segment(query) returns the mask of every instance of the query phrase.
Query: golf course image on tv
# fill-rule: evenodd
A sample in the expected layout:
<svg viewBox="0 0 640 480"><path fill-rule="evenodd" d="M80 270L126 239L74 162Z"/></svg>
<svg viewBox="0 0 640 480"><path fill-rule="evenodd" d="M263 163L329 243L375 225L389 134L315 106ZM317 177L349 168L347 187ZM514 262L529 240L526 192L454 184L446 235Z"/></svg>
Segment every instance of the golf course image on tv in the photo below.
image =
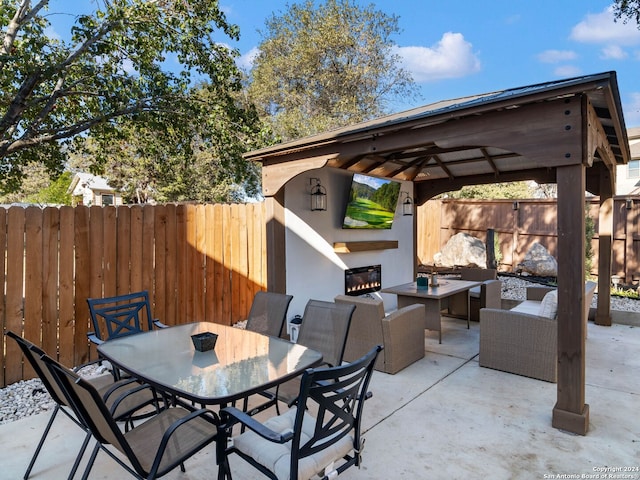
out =
<svg viewBox="0 0 640 480"><path fill-rule="evenodd" d="M359 174L354 174L352 181L347 205L343 222L343 229L391 229L400 189L400 183Z"/></svg>

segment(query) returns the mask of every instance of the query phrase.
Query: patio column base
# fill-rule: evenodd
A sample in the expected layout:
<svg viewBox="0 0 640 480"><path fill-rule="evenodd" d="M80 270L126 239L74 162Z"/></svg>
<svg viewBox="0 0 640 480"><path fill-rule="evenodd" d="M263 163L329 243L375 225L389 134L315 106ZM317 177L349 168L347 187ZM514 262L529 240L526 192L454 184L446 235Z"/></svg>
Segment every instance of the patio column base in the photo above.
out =
<svg viewBox="0 0 640 480"><path fill-rule="evenodd" d="M596 313L595 319L594 323L597 325L604 326L611 326L612 324L612 319L610 314L605 314L603 315Z"/></svg>
<svg viewBox="0 0 640 480"><path fill-rule="evenodd" d="M589 405L585 403L582 413L577 413L559 409L556 404L553 410L552 425L555 428L568 431L580 435L586 435L589 425Z"/></svg>

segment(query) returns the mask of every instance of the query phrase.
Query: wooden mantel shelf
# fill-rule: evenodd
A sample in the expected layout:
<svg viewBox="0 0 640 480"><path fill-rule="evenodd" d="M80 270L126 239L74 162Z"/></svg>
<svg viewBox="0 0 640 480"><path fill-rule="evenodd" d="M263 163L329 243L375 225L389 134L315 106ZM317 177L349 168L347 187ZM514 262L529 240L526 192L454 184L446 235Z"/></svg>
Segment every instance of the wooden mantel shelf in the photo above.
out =
<svg viewBox="0 0 640 480"><path fill-rule="evenodd" d="M389 249L398 249L398 240L381 240L379 241L361 241L339 242L334 242L333 246L336 253L349 253L367 251Z"/></svg>

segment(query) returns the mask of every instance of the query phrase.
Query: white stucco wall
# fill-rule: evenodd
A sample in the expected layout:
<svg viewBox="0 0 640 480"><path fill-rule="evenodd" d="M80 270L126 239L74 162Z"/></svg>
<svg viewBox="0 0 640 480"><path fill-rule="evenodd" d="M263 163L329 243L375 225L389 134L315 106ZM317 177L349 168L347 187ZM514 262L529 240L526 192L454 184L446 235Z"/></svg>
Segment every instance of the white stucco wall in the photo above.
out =
<svg viewBox="0 0 640 480"><path fill-rule="evenodd" d="M402 216L400 200L391 230L342 230L342 221L352 175L341 170L327 168L307 172L291 180L285 187L286 267L287 293L294 296L288 312L289 320L297 314L302 316L305 306L309 299L332 301L336 295L344 293L344 269L378 264L382 265L382 288L413 281L414 260L413 255L413 216ZM397 240L399 248L351 253L334 253L333 242L356 241L375 241L380 240ZM318 177L327 191L327 211L310 211L310 186L309 178ZM386 311L394 310L397 305L395 295L374 293L384 299ZM408 191L413 196L411 182L403 182L400 191Z"/></svg>

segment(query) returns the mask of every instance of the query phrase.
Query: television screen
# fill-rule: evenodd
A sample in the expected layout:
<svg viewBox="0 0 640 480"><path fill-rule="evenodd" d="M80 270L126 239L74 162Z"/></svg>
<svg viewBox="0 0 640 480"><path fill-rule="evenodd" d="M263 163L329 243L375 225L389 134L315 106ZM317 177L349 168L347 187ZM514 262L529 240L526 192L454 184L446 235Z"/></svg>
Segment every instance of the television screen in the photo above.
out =
<svg viewBox="0 0 640 480"><path fill-rule="evenodd" d="M381 179L359 174L354 174L351 185L348 201L343 222L343 229L391 229L400 189L400 183L385 179Z"/></svg>

